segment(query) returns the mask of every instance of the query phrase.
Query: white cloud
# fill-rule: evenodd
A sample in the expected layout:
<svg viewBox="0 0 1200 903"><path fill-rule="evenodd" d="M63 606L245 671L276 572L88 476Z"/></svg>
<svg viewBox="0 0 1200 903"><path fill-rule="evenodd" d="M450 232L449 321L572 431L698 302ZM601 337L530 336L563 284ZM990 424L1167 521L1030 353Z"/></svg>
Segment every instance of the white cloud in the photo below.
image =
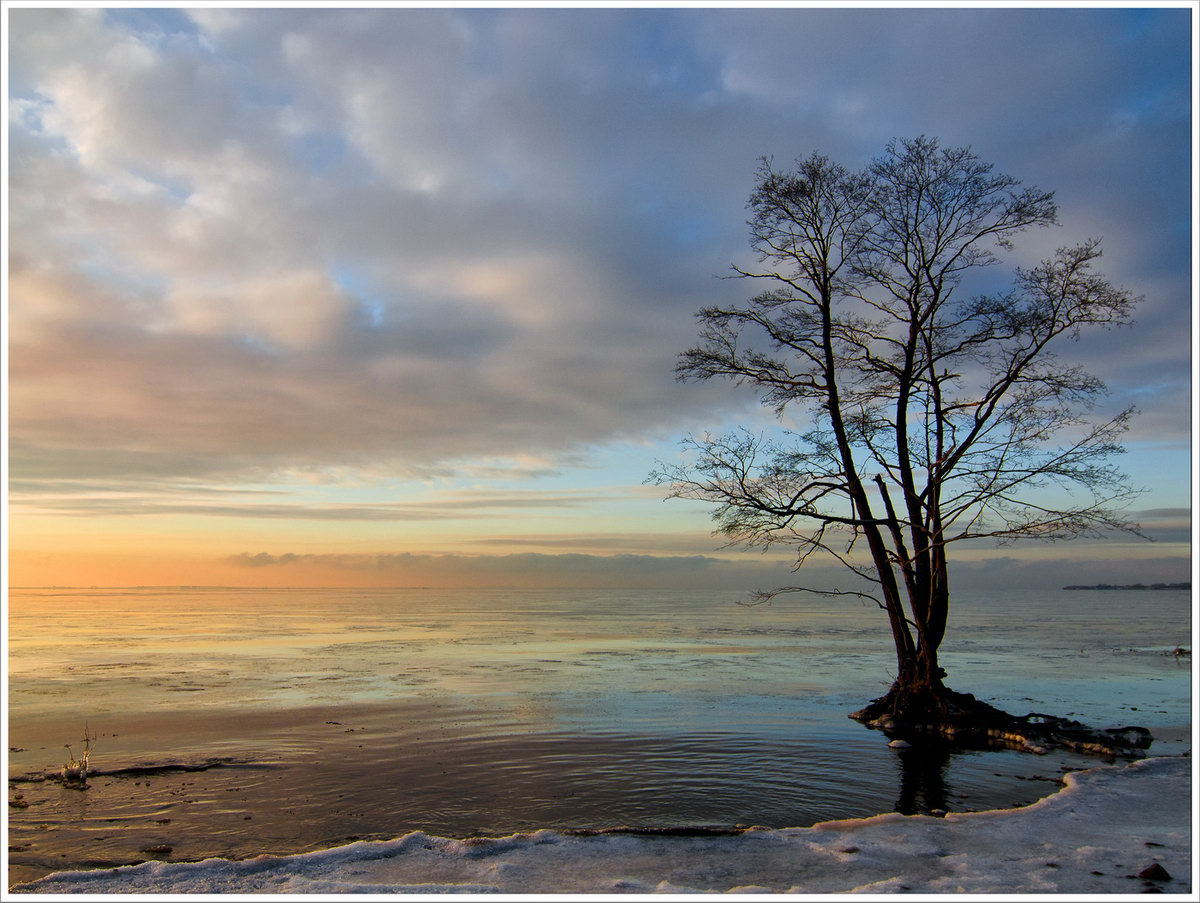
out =
<svg viewBox="0 0 1200 903"><path fill-rule="evenodd" d="M872 14L868 11L201 10L186 13L197 32L174 26L150 35L104 10L12 10L12 429L17 466L142 470L257 475L288 467L412 471L524 454L547 460L616 438L671 434L717 420L736 396L722 387L674 384L673 357L693 340L691 312L707 303L744 296L746 286L711 279L744 252L743 206L757 154L826 151L851 163L879 150L892 132L941 131L999 156L1005 169L1088 199L1079 226L1113 223L1108 243L1138 249L1137 260L1114 253L1117 281L1154 286L1155 297L1116 370L1134 381L1186 309L1187 275L1175 243L1163 251L1156 226L1179 205L1159 183L1184 191L1188 172L1171 157L1158 169L1148 150L1186 141L1169 70L1141 76L1137 67L1175 46L1162 17L1130 46L1117 18L1082 11L1080 37L1039 32L1033 19L994 13ZM1156 423L1181 422L1184 399L1176 389L1149 403ZM1108 135L1088 161L1086 186L1067 152ZM1008 54L986 52L980 38L991 33ZM1169 370L1184 375L1187 363L1175 351ZM1046 122L1030 123L1026 112L1035 101ZM1157 85L1157 101L1137 105Z"/></svg>
<svg viewBox="0 0 1200 903"><path fill-rule="evenodd" d="M170 293L166 299L171 318L163 322L159 328L175 332L218 336L240 334L273 344L306 349L325 341L351 313L352 301L334 285L328 275L320 270L298 269L244 281L231 285L181 286Z"/></svg>

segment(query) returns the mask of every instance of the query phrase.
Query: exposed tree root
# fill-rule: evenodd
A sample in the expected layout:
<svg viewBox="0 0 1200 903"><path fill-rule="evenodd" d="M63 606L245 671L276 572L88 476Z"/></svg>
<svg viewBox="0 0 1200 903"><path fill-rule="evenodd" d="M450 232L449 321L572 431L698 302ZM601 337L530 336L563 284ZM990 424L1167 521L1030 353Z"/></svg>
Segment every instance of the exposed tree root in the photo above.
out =
<svg viewBox="0 0 1200 903"><path fill-rule="evenodd" d="M978 700L973 695L954 692L943 687L908 688L893 686L889 693L849 716L894 738L910 740L923 735L945 739L957 745L1014 748L1043 755L1053 748L1063 748L1082 753L1111 757L1141 758L1154 740L1147 728L1135 726L1097 730L1070 719L1038 713L1015 716Z"/></svg>

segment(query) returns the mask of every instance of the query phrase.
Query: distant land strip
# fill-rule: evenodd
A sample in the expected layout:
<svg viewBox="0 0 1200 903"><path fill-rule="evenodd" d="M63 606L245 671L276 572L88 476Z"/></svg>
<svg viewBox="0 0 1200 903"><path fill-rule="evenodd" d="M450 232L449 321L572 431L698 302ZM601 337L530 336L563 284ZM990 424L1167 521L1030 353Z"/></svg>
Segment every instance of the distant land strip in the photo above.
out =
<svg viewBox="0 0 1200 903"><path fill-rule="evenodd" d="M1100 584L1092 585L1069 585L1062 588L1066 590L1191 590L1191 581L1178 583L1156 583L1148 585L1142 583L1123 585Z"/></svg>

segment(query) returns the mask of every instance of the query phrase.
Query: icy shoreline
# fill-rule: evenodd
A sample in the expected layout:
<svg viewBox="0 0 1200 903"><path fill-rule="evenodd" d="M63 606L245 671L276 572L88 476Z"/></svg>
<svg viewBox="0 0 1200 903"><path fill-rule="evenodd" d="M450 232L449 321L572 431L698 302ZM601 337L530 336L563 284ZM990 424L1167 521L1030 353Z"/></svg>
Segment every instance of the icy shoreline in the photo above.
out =
<svg viewBox="0 0 1200 903"><path fill-rule="evenodd" d="M149 863L116 869L56 873L12 890L27 893L305 894L310 893L628 893L755 892L803 894L916 892L934 893L1136 893L1154 887L1168 893L1190 893L1192 886L1191 758L1160 758L1068 774L1065 789L1022 809L950 814L943 818L889 814L788 829L755 829L727 837L636 836L627 834L571 835L546 830L491 839L452 840L415 832L390 841L357 843L312 853L238 861L213 859L192 863ZM1155 881L1136 876L1156 862L1171 878Z"/></svg>

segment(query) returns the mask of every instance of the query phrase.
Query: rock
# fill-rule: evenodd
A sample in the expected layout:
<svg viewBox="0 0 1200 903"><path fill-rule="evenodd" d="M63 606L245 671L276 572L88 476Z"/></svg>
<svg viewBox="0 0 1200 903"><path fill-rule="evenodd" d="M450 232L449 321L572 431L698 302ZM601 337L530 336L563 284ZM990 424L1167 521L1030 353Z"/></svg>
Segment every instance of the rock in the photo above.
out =
<svg viewBox="0 0 1200 903"><path fill-rule="evenodd" d="M947 815L947 811L943 809L937 808L929 811L930 816L939 818L943 818Z"/></svg>
<svg viewBox="0 0 1200 903"><path fill-rule="evenodd" d="M1139 878L1158 881L1167 881L1172 880L1172 877L1157 861L1137 874Z"/></svg>
<svg viewBox="0 0 1200 903"><path fill-rule="evenodd" d="M906 749L911 748L911 744L909 742L899 739L895 739L888 743L888 748L899 749Z"/></svg>
<svg viewBox="0 0 1200 903"><path fill-rule="evenodd" d="M1138 726L1127 726L1119 728L1108 729L1103 733L1113 738L1116 743L1126 746L1142 749L1150 747L1153 742L1152 733L1144 727Z"/></svg>
<svg viewBox="0 0 1200 903"><path fill-rule="evenodd" d="M165 844L156 844L142 849L141 852L152 854L170 854L173 850L172 846Z"/></svg>

